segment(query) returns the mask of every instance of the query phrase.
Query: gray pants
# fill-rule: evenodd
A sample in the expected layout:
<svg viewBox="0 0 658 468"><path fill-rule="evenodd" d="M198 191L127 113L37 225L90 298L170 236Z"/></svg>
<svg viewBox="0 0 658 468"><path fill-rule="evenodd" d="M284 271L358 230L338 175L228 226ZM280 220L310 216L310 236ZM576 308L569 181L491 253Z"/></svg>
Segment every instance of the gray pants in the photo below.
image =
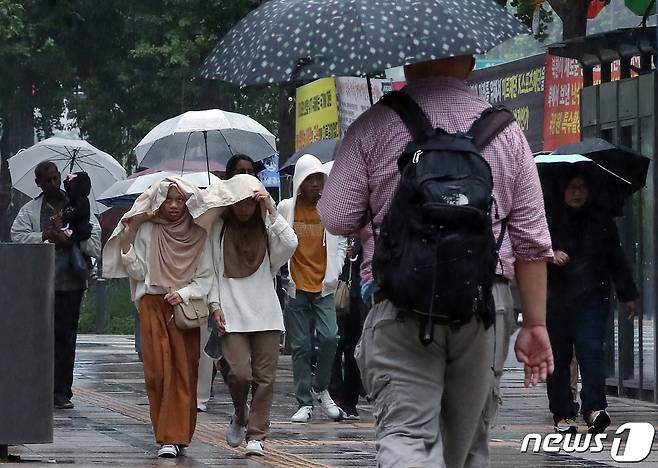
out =
<svg viewBox="0 0 658 468"><path fill-rule="evenodd" d="M488 466L488 424L483 424L483 416L495 384L492 368L494 359L494 327L486 329L475 319L457 330L435 325L434 340L428 347L419 342L419 326L417 321L409 318L402 320L398 318L398 309L386 300L374 306L368 314L356 355L365 389L373 402L376 421L377 459L378 467L446 467L451 468ZM502 284L495 286L494 298L503 297L499 289L508 287Z"/></svg>

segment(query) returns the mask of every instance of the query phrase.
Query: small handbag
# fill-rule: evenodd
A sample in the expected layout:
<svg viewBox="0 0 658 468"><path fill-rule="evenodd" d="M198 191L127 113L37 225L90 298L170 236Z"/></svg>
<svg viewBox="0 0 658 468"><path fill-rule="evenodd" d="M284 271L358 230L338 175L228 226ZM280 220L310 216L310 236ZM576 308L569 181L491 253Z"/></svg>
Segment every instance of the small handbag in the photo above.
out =
<svg viewBox="0 0 658 468"><path fill-rule="evenodd" d="M206 303L203 299L190 299L189 303L182 302L174 307L174 320L177 327L183 330L188 329L199 328L202 326L207 326L209 311L208 305Z"/></svg>
<svg viewBox="0 0 658 468"><path fill-rule="evenodd" d="M341 317L348 315L351 309L351 299L350 295L352 279L352 266L350 265L347 281L339 280L336 291L334 296L335 300L336 316Z"/></svg>

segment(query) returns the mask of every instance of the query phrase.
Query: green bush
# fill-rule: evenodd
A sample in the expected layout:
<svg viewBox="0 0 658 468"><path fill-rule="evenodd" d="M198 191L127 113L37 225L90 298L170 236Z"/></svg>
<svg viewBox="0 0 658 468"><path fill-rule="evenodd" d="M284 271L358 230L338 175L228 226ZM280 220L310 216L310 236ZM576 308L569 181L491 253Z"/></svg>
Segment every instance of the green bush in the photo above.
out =
<svg viewBox="0 0 658 468"><path fill-rule="evenodd" d="M114 279L104 281L105 290L104 297L106 319L105 334L121 334L130 335L134 334L135 322L135 308L131 300L130 295L129 283L127 279ZM99 291L99 283L92 282L84 298L81 310L81 315L79 325L79 333L83 334L88 333L96 333L96 308Z"/></svg>

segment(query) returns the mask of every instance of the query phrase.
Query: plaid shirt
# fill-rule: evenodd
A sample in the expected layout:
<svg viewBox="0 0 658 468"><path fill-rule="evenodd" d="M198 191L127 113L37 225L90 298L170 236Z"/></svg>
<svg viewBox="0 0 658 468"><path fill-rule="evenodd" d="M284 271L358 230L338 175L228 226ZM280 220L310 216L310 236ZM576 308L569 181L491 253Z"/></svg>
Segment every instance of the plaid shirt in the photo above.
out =
<svg viewBox="0 0 658 468"><path fill-rule="evenodd" d="M364 253L361 271L363 284L374 282L371 269L374 246L371 225L378 232L401 178L397 168L397 158L411 139L410 133L394 111L383 105L376 105L360 116L346 131L318 206L325 228L334 234L347 236L358 232L363 244ZM551 259L553 255L550 236L546 220L542 193L536 167L528 143L517 124L513 123L498 135L483 151L483 156L489 163L493 172L495 205L500 219L493 219L495 236L499 235L502 219L507 219L507 231L500 253L500 262L497 273L513 280L515 259L532 260ZM427 113L434 127L439 127L451 133L467 131L472 124L489 105L477 97L463 81L447 78L430 78L410 83L405 89Z"/></svg>

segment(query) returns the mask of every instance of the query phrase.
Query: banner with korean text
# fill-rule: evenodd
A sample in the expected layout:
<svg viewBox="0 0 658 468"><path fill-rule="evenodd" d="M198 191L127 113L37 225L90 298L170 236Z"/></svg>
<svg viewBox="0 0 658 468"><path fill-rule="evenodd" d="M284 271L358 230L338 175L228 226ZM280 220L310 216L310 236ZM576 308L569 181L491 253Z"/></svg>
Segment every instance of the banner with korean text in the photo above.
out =
<svg viewBox="0 0 658 468"><path fill-rule="evenodd" d="M340 131L336 90L335 77L321 79L300 87L296 91L295 151L309 144L322 139L340 138Z"/></svg>

